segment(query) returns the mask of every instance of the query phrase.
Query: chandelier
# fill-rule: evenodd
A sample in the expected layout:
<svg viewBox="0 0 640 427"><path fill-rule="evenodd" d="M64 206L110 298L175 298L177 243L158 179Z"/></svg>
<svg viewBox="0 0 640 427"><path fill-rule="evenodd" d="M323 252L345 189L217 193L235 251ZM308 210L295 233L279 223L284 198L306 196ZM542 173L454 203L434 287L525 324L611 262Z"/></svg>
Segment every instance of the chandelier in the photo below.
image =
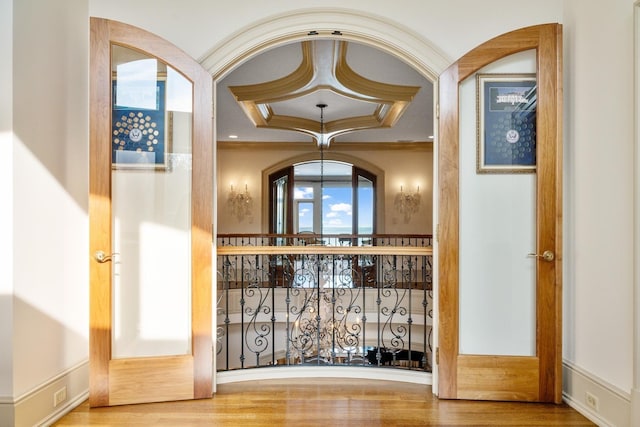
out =
<svg viewBox="0 0 640 427"><path fill-rule="evenodd" d="M344 283L336 283L325 276L335 276L331 270L336 261L317 256L308 267L310 272L320 278L322 283L306 283L291 289L291 297L296 303L290 313L292 322L288 344L287 357L298 363L324 363L333 364L341 357L349 364L356 359L363 360L362 347L363 317L361 320L362 306L353 303L360 291L351 287Z"/></svg>
<svg viewBox="0 0 640 427"><path fill-rule="evenodd" d="M325 133L324 116L324 110L328 105L324 103L319 103L315 105L320 109L320 132L317 141L320 151L320 182L321 212L324 210L322 205L324 198L324 148L329 146L329 142ZM324 221L325 220L321 219L320 224L320 229L321 241L323 241L324 227ZM325 213L322 213L323 218Z"/></svg>

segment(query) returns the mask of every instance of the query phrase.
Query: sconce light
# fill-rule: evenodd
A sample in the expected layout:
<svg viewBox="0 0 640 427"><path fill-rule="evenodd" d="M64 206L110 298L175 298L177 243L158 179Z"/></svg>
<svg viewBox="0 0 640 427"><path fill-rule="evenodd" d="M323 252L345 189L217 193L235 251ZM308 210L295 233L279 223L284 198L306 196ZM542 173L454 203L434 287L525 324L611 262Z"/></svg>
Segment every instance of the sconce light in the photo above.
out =
<svg viewBox="0 0 640 427"><path fill-rule="evenodd" d="M421 202L421 198L418 185L417 190L414 194L408 193L403 192L403 186L401 186L400 191L395 198L395 206L399 213L403 215L404 219L404 223L408 223L410 220L412 215L418 212L420 207Z"/></svg>
<svg viewBox="0 0 640 427"><path fill-rule="evenodd" d="M251 216L253 204L253 200L248 190L247 184L245 188L244 192L236 192L231 184L231 189L229 195L227 203L233 215L241 222L247 217Z"/></svg>

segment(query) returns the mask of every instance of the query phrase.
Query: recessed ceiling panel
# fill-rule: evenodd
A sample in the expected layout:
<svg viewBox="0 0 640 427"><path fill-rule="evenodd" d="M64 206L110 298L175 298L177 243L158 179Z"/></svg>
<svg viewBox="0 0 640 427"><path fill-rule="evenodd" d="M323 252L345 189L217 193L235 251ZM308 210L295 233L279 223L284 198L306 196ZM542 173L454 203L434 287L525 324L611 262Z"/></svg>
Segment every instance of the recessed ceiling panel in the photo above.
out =
<svg viewBox="0 0 640 427"><path fill-rule="evenodd" d="M218 84L217 127L219 140L227 140L229 134L239 135L238 141L305 141L310 136L317 141L319 128L319 110L315 105L322 103L329 105L324 111L325 124L329 123L331 141L363 142L428 141L433 134L433 84L403 62L380 50L356 43L333 40L315 40L290 44L269 50L241 65Z"/></svg>
<svg viewBox="0 0 640 427"><path fill-rule="evenodd" d="M324 118L325 122L336 120L347 117L373 115L378 107L377 103L352 99L328 90L319 90L319 91L285 101L277 102L270 104L274 113L278 115L296 116L318 121L320 116L320 109L316 106L321 103L328 105L324 110Z"/></svg>

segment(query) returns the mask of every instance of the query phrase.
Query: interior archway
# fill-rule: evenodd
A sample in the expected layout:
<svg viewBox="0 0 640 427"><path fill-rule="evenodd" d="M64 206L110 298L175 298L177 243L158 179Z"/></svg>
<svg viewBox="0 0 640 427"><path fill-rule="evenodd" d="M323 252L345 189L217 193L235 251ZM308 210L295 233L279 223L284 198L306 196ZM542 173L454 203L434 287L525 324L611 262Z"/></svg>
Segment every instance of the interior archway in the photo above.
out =
<svg viewBox="0 0 640 427"><path fill-rule="evenodd" d="M333 9L308 9L269 17L237 32L216 45L198 61L212 74L216 82L248 58L280 45L290 42L308 39L319 36L339 38L364 43L384 51L403 60L429 79L435 82L440 73L453 61L434 45L401 25L378 16L350 10Z"/></svg>
<svg viewBox="0 0 640 427"><path fill-rule="evenodd" d="M311 40L317 37L355 41L377 48L405 62L435 85L439 74L451 61L429 42L416 36L410 30L376 16L355 14L349 11L312 9L308 11L276 16L260 22L235 34L211 50L200 62L213 76L216 84L244 62L270 49L296 41ZM311 157L309 155L300 155L299 159ZM218 184L225 185L218 182L214 184L214 188L218 188ZM433 195L437 194L435 181ZM401 379L397 377L388 379Z"/></svg>

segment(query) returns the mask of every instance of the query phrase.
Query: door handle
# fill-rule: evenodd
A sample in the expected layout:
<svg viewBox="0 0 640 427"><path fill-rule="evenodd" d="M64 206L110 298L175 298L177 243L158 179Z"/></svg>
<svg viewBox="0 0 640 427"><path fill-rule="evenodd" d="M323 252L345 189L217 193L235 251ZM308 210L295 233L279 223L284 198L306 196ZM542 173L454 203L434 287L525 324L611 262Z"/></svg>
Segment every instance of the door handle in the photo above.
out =
<svg viewBox="0 0 640 427"><path fill-rule="evenodd" d="M97 262L102 263L112 261L112 256L117 254L115 253L111 255L107 255L104 251L99 250L94 253L94 258Z"/></svg>
<svg viewBox="0 0 640 427"><path fill-rule="evenodd" d="M550 250L545 250L542 255L533 253L529 253L528 256L530 257L541 258L545 261L550 262L554 260L555 256L554 252Z"/></svg>

